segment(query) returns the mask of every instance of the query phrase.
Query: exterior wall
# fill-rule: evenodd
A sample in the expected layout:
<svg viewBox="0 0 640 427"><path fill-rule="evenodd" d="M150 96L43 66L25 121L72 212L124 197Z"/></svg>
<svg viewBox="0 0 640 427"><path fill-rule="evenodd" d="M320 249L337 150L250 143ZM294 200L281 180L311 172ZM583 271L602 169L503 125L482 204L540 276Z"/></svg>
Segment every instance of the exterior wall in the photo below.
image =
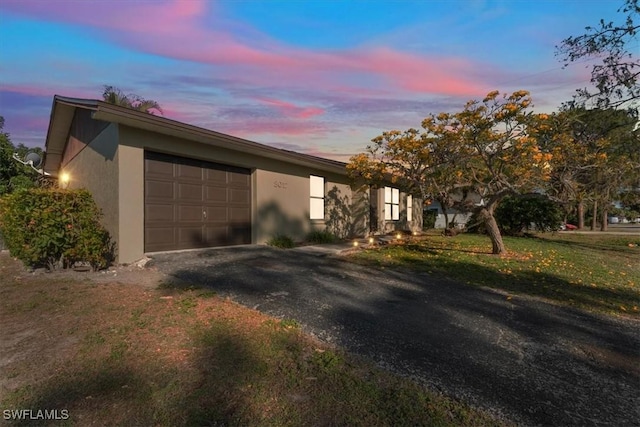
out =
<svg viewBox="0 0 640 427"><path fill-rule="evenodd" d="M97 205L102 211L103 215L102 222L116 244L119 244L119 212L118 163L119 159L118 146L118 127L114 123L103 128L101 132L94 136L89 140L82 140L87 137L72 133L69 144L75 151L74 156L69 156L66 164L62 165L60 172L69 174L69 188L85 188L91 192ZM82 122L85 118L75 118Z"/></svg>
<svg viewBox="0 0 640 427"><path fill-rule="evenodd" d="M248 153L215 147L156 133L119 125L120 142L118 162L120 175L118 183L120 232L118 262L125 263L134 261L144 256L144 150L147 150L248 168L252 169L252 243L264 243L276 234L281 233L299 241L303 240L308 232L314 229L327 229L332 232L347 235L364 235L368 227L368 191L354 192L349 185L347 175L331 174L310 168L265 158ZM309 220L310 175L325 177L325 220Z"/></svg>
<svg viewBox="0 0 640 427"><path fill-rule="evenodd" d="M400 191L399 205L400 215L399 220L385 220L385 198L384 187L372 191L372 213L375 218L374 221L378 222L373 232L383 234L398 230L409 231L413 232L422 230L422 201L418 198L413 196L412 209L412 221L407 221L407 193Z"/></svg>
<svg viewBox="0 0 640 427"><path fill-rule="evenodd" d="M467 222L472 214L468 213L460 212L455 209L448 209L447 212L450 223L452 221L456 223L458 228L464 228ZM443 228L447 228L447 226L441 205L438 202L434 201L431 204L425 207L426 210L437 210L436 220L434 228L438 229Z"/></svg>
<svg viewBox="0 0 640 427"><path fill-rule="evenodd" d="M254 243L264 243L277 234L285 234L297 241L301 241L312 228L312 222L309 218L309 175L281 173L258 169L253 172L253 206L252 231Z"/></svg>
<svg viewBox="0 0 640 427"><path fill-rule="evenodd" d="M119 195L118 203L120 207L119 214L120 232L118 251L118 263L130 263L143 257L144 253L144 150L126 145L119 145L119 168L120 172L118 181Z"/></svg>

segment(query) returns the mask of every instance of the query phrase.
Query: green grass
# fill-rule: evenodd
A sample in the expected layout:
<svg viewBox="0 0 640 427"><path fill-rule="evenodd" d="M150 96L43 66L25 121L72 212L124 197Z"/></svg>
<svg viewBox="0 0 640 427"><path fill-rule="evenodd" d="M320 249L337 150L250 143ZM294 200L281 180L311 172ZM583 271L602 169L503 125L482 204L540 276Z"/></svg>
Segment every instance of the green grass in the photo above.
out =
<svg viewBox="0 0 640 427"><path fill-rule="evenodd" d="M20 327L0 330L0 342L6 342L11 356L0 372L0 409L67 409L70 416L65 425L141 425L174 426L182 425L269 426L328 425L381 426L388 425L471 426L507 425L459 401L429 391L408 380L378 369L370 363L313 339L305 334L295 320L272 318L186 284L182 289L165 285L162 289L149 290L139 286L109 283L100 285L66 279L22 274L9 257L0 255L0 270L7 279L0 284L0 324ZM20 340L25 331L30 331L29 340ZM31 306L31 301L40 301L36 311ZM34 420L33 425L48 424L42 420ZM48 425L60 425L55 420Z"/></svg>
<svg viewBox="0 0 640 427"><path fill-rule="evenodd" d="M472 285L486 286L516 294L534 295L550 299L556 302L594 311L635 316L640 316L640 235L620 236L609 235L550 233L528 238L517 238L503 237L508 253L501 256L492 255L489 238L481 235L465 234L449 237L434 234L400 244L395 244L377 249L366 249L351 256L354 261L384 268L410 268Z"/></svg>

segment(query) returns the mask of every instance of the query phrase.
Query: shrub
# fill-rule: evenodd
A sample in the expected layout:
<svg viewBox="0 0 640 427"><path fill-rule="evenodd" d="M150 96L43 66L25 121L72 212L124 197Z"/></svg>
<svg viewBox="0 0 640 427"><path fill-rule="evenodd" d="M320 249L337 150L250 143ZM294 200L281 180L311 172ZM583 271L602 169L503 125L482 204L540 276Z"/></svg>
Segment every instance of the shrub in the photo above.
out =
<svg viewBox="0 0 640 427"><path fill-rule="evenodd" d="M270 246L281 248L291 248L295 246L294 241L289 237L285 235L280 234L271 238L267 243Z"/></svg>
<svg viewBox="0 0 640 427"><path fill-rule="evenodd" d="M315 230L310 232L307 236L306 241L311 243L320 244L334 243L338 240L336 236L330 232L326 230Z"/></svg>
<svg viewBox="0 0 640 427"><path fill-rule="evenodd" d="M423 229L431 229L435 228L436 218L437 220L438 211L434 209L430 209L428 210L423 210Z"/></svg>
<svg viewBox="0 0 640 427"><path fill-rule="evenodd" d="M34 267L46 266L50 269L72 267L76 262L88 263L94 269L106 268L112 261L114 253L109 234L100 223L101 212L95 204L89 192L84 190L36 189L21 190L5 196L0 200L0 231L11 254L29 266Z"/></svg>
<svg viewBox="0 0 640 427"><path fill-rule="evenodd" d="M561 207L544 195L536 194L525 194L527 195L509 196L504 198L497 207L495 213L496 220L503 234L508 235L520 235L534 228L538 231L547 231L556 230L563 218L563 213Z"/></svg>

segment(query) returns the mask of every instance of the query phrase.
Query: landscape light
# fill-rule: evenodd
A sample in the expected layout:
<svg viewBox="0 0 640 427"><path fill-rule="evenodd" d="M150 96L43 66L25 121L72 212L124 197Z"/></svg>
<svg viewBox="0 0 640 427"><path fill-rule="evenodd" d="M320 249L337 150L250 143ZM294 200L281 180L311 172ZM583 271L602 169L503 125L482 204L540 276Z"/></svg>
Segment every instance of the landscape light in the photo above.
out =
<svg viewBox="0 0 640 427"><path fill-rule="evenodd" d="M70 180L70 176L68 173L64 172L60 175L59 180L59 186L64 189L67 189L69 185Z"/></svg>
<svg viewBox="0 0 640 427"><path fill-rule="evenodd" d="M358 246L358 242L356 241L354 241L353 244L354 247L357 247Z"/></svg>

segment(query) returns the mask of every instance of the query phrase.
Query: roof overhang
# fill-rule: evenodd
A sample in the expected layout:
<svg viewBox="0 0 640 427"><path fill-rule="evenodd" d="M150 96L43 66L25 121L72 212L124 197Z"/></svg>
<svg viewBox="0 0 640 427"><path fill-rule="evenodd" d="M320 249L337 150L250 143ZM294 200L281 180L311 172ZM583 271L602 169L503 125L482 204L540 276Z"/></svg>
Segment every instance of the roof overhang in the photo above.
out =
<svg viewBox="0 0 640 427"><path fill-rule="evenodd" d="M67 98L56 95L54 98L45 147L45 154L44 170L56 176L60 167L63 155L70 131L73 118L77 108L93 110L92 117L95 119L159 133L208 145L257 155L267 158L284 162L313 168L317 170L345 175L346 171L345 163L281 149L206 129L158 116L95 100Z"/></svg>

